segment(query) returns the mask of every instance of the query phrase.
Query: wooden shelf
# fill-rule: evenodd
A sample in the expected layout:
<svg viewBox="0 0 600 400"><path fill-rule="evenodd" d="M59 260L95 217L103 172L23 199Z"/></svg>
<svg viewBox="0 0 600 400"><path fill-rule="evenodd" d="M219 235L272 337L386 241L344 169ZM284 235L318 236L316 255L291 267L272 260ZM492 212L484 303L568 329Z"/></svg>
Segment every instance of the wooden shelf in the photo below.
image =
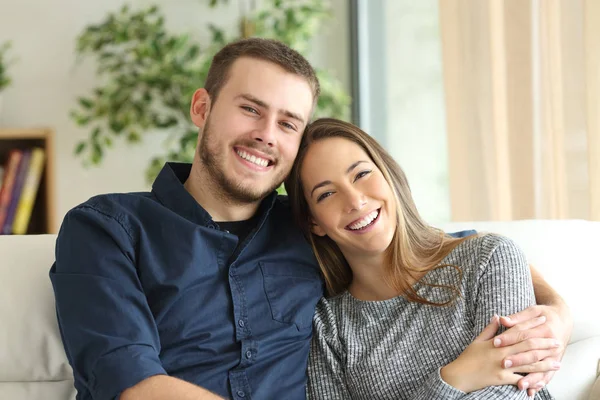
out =
<svg viewBox="0 0 600 400"><path fill-rule="evenodd" d="M27 234L37 234L56 233L57 225L56 226L55 187L55 165L54 136L53 130L45 128L36 128L34 129L0 129L0 165L5 165L9 152L13 149L26 149L34 147L42 147L45 151L45 164L36 199L32 212Z"/></svg>

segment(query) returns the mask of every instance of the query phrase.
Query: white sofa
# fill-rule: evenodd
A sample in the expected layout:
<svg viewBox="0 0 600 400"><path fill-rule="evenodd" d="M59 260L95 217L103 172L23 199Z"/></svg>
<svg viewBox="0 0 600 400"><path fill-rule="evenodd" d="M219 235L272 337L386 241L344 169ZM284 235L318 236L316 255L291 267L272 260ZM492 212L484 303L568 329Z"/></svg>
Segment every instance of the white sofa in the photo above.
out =
<svg viewBox="0 0 600 400"><path fill-rule="evenodd" d="M66 400L75 398L71 370L65 356L56 322L53 293L47 273L54 259L55 235L35 236L0 236L0 399L13 400ZM547 279L563 296L569 304L573 313L575 328L563 362L563 368L556 375L549 387L558 400L600 400L600 380L598 374L600 355L600 315L597 310L600 296L600 258L597 253L600 246L600 222L572 221L519 221L515 222L473 223L455 223L442 226L447 232L470 228L504 234L516 240Z"/></svg>

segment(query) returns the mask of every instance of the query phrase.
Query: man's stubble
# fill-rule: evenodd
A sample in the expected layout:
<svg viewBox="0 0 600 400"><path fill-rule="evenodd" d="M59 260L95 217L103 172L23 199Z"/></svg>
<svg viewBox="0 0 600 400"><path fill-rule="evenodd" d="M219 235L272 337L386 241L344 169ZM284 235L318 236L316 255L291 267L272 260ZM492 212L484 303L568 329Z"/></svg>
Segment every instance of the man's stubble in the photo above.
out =
<svg viewBox="0 0 600 400"><path fill-rule="evenodd" d="M210 181L210 185L216 195L224 202L232 204L245 204L254 203L263 199L280 186L289 171L284 171L275 179L273 184L263 191L253 190L254 188L244 186L241 182L236 182L228 177L225 171L226 166L223 155L219 153L218 149L211 148L210 144L212 139L218 134L211 129L211 121L209 116L204 127L198 148L198 153L200 161L205 170L206 178ZM278 159L277 155L271 149L258 145L258 142L249 140L241 140L235 144L256 149L272 157L277 164Z"/></svg>

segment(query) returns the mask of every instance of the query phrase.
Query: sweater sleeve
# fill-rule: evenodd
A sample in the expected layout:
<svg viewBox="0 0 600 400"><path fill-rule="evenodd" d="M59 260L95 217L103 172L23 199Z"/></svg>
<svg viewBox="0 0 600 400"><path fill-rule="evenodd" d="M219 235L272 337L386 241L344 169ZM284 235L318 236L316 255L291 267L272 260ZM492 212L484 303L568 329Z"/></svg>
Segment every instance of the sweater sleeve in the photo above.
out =
<svg viewBox="0 0 600 400"><path fill-rule="evenodd" d="M480 259L474 298L474 337L480 334L487 325L494 314L502 316L513 314L535 304L533 286L525 255L515 243L507 238L495 235L488 235L482 239L479 251ZM428 377L415 399L420 400L430 399L479 400L485 399L494 400L523 400L530 399L525 391L521 391L514 385L492 386L470 393L465 393L445 383L442 379L439 369Z"/></svg>
<svg viewBox="0 0 600 400"><path fill-rule="evenodd" d="M535 299L532 281L525 255L517 245L510 239L494 235L487 235L482 242L480 250L481 254L477 284L475 289L474 328L475 336L480 334L495 314L502 316L513 314L535 304Z"/></svg>
<svg viewBox="0 0 600 400"><path fill-rule="evenodd" d="M317 306L313 322L313 335L309 357L308 370L307 399L312 400L318 399L339 400L346 400L351 398L346 382L345 370L344 366L345 360L336 325L335 314L324 297Z"/></svg>
<svg viewBox="0 0 600 400"><path fill-rule="evenodd" d="M478 281L475 298L474 321L474 330L475 336L480 334L487 325L494 314L505 316L515 313L535 304L535 298L532 281L526 258L521 249L510 239L496 235L487 235L482 242L481 253L482 258L478 273ZM515 385L505 385L501 386L492 386L465 395L461 400L491 399L524 400L529 398L526 391L519 390ZM547 392L545 388L538 396L546 398Z"/></svg>
<svg viewBox="0 0 600 400"><path fill-rule="evenodd" d="M535 304L535 299L531 277L525 255L519 247L510 239L495 235L488 235L483 239L480 250L482 258L479 267L475 297L474 320L474 332L475 336L479 335L487 325L494 314L505 316L515 313ZM526 391L522 391L512 385L505 385L501 386L492 386L465 395L460 400L493 399L521 400L529 399Z"/></svg>

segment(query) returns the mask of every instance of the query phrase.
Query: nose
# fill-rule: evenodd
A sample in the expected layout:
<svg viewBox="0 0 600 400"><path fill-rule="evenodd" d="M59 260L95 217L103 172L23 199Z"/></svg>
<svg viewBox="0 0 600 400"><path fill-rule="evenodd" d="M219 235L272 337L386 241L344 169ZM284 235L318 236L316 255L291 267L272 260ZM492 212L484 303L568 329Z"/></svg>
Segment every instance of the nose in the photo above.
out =
<svg viewBox="0 0 600 400"><path fill-rule="evenodd" d="M346 204L345 209L346 213L350 213L356 211L358 211L365 207L367 203L366 199L364 195L361 191L357 190L350 186L345 192L346 200Z"/></svg>
<svg viewBox="0 0 600 400"><path fill-rule="evenodd" d="M252 139L261 142L265 144L269 147L273 147L276 142L276 123L268 119L263 119L260 123L252 133Z"/></svg>

